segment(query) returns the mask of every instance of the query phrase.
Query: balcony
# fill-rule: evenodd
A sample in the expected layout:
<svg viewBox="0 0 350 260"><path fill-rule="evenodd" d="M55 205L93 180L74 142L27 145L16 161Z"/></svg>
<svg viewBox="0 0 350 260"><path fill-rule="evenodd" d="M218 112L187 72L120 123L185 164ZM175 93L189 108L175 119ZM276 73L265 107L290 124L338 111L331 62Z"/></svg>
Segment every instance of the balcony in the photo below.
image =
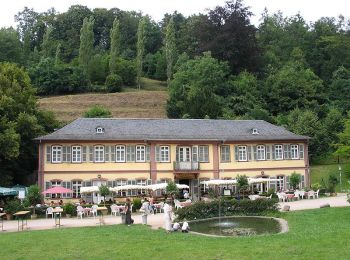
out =
<svg viewBox="0 0 350 260"><path fill-rule="evenodd" d="M199 170L199 162L183 162L175 161L174 164L174 170L177 171L195 171Z"/></svg>

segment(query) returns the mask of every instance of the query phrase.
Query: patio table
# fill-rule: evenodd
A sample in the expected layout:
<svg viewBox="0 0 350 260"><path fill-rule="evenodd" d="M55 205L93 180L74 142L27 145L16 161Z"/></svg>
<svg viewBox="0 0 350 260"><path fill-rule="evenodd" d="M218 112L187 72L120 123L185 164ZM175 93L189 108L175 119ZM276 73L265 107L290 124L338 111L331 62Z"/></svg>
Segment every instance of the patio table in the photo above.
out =
<svg viewBox="0 0 350 260"><path fill-rule="evenodd" d="M3 217L7 214L5 213L0 213L1 229L3 231L4 231L3 226Z"/></svg>
<svg viewBox="0 0 350 260"><path fill-rule="evenodd" d="M29 211L20 211L13 214L13 215L17 217L18 223L18 231L20 231L20 227L21 227L22 232L24 228L24 225L27 229L28 228L27 225L27 220L26 216L31 212ZM20 221L21 221L21 225L20 225ZM24 222L25 219L25 224Z"/></svg>
<svg viewBox="0 0 350 260"><path fill-rule="evenodd" d="M84 210L83 211L84 215L89 216L92 209L87 207L82 209Z"/></svg>
<svg viewBox="0 0 350 260"><path fill-rule="evenodd" d="M292 194L286 194L287 199L289 200L293 200L294 196L295 196L294 193Z"/></svg>
<svg viewBox="0 0 350 260"><path fill-rule="evenodd" d="M54 214L55 226L56 227L58 226L59 229L61 225L60 222L61 218L61 214L63 211L63 209L61 208L56 208L52 210L53 214Z"/></svg>

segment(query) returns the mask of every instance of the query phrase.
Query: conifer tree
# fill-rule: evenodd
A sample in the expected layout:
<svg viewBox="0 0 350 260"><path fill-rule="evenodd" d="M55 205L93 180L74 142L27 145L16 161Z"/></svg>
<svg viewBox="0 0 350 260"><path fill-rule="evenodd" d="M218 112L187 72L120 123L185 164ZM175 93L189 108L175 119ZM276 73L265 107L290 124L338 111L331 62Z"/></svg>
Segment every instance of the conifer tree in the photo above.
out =
<svg viewBox="0 0 350 260"><path fill-rule="evenodd" d="M137 83L139 90L141 86L140 82L142 74L143 60L144 53L145 47L145 35L146 19L144 16L140 21L138 26L137 37L137 55L136 59L137 75Z"/></svg>
<svg viewBox="0 0 350 260"><path fill-rule="evenodd" d="M61 47L61 44L59 43L57 46L55 54L55 66L58 66L60 63Z"/></svg>
<svg viewBox="0 0 350 260"><path fill-rule="evenodd" d="M166 53L167 71L167 81L168 87L172 77L173 71L173 67L175 62L176 54L175 32L175 26L174 21L172 16L166 28L166 38L165 49Z"/></svg>
<svg viewBox="0 0 350 260"><path fill-rule="evenodd" d="M50 55L50 50L51 44L50 39L52 31L52 27L50 26L48 27L47 27L46 31L43 37L43 41L41 45L41 47L42 57L49 57Z"/></svg>
<svg viewBox="0 0 350 260"><path fill-rule="evenodd" d="M83 24L81 29L80 32L80 38L79 59L79 64L82 68L84 72L87 76L88 70L88 66L93 53L94 34L93 31L94 20L93 17L88 18L84 18Z"/></svg>
<svg viewBox="0 0 350 260"><path fill-rule="evenodd" d="M117 68L117 61L119 53L120 47L120 31L119 26L120 26L119 22L117 18L116 17L113 23L113 26L110 32L111 43L110 52L110 57L109 66L110 74L116 74Z"/></svg>

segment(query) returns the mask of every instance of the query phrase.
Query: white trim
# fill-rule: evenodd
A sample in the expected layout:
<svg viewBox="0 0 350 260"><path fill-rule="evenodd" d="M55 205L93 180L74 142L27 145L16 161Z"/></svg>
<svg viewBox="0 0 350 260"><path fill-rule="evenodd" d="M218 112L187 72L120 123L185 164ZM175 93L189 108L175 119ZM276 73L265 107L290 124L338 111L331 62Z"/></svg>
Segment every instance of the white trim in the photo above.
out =
<svg viewBox="0 0 350 260"><path fill-rule="evenodd" d="M104 146L102 145L98 145L94 146L94 162L105 162L105 158L104 154L105 152L104 150ZM102 161L101 159L102 157Z"/></svg>
<svg viewBox="0 0 350 260"><path fill-rule="evenodd" d="M256 160L261 161L267 160L266 159L266 149L265 145L257 145L256 148L256 156L257 156ZM259 155L263 155L263 157L260 156L260 159L259 156Z"/></svg>
<svg viewBox="0 0 350 260"><path fill-rule="evenodd" d="M74 163L81 163L82 161L82 147L80 146L72 146L71 149L71 162Z"/></svg>
<svg viewBox="0 0 350 260"><path fill-rule="evenodd" d="M116 145L115 149L116 162L125 162L126 160L126 150L125 145Z"/></svg>
<svg viewBox="0 0 350 260"><path fill-rule="evenodd" d="M247 146L238 146L238 161L248 161L247 148Z"/></svg>
<svg viewBox="0 0 350 260"><path fill-rule="evenodd" d="M56 145L51 147L51 162L54 163L62 163L62 146L61 146Z"/></svg>

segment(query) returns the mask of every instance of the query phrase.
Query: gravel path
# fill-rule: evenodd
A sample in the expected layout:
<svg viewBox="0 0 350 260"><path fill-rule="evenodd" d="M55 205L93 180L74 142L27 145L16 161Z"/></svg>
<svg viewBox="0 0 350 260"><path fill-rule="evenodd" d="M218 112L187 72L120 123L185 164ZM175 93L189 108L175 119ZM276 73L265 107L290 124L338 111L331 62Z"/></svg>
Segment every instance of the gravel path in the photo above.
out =
<svg viewBox="0 0 350 260"><path fill-rule="evenodd" d="M291 211L318 208L324 204L329 203L331 207L339 207L350 206L347 200L346 194L340 194L335 197L331 197L315 199L307 199L290 202L279 203L281 208L285 205L289 205ZM61 218L61 228L77 227L90 226L99 226L99 218L90 217L81 219L79 218ZM28 226L27 230L35 230L56 229L54 219L48 218L50 219L40 219L28 220ZM164 225L164 217L162 212L157 214L148 216L148 224L154 229L162 228ZM4 220L4 231L0 231L0 233L15 232L18 230L18 224L17 220L12 220L10 221ZM121 224L121 216L111 216L109 215L104 217L105 225L110 225ZM142 223L141 214L133 214L132 217L137 225Z"/></svg>

